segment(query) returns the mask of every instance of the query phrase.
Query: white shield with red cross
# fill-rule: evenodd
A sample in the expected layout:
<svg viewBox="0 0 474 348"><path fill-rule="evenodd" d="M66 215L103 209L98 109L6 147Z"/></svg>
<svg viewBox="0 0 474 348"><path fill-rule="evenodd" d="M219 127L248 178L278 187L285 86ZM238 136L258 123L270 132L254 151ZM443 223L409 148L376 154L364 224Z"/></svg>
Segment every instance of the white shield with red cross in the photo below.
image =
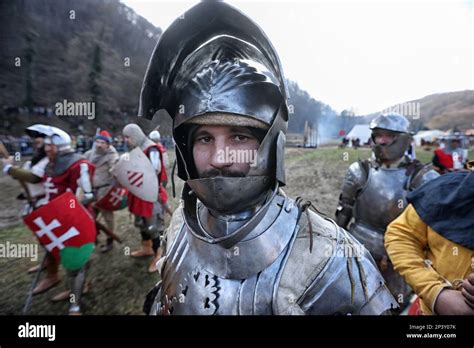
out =
<svg viewBox="0 0 474 348"><path fill-rule="evenodd" d="M118 162L113 168L112 172L121 186L125 188L135 196L145 201L152 202L156 202L158 198L158 178L155 170L149 160L140 148L137 147L130 152L123 154Z"/></svg>
<svg viewBox="0 0 474 348"><path fill-rule="evenodd" d="M103 197L96 202L95 207L104 210L113 211L122 209L127 207L127 192L128 192L125 188L118 186L112 186L106 193Z"/></svg>
<svg viewBox="0 0 474 348"><path fill-rule="evenodd" d="M61 261L61 264L67 269L73 270L78 269L85 265L94 249L96 237L96 231L95 222L90 214L71 192L66 192L52 200L47 204L35 210L30 214L24 217L24 222L32 231L40 242L53 257Z"/></svg>

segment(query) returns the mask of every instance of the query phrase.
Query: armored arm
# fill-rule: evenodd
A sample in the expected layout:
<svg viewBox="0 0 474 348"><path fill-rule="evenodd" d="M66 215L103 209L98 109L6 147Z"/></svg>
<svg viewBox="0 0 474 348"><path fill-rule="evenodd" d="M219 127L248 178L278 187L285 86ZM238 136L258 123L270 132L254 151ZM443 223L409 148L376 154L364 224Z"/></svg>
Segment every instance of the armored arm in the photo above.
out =
<svg viewBox="0 0 474 348"><path fill-rule="evenodd" d="M162 278L162 271L167 259L168 248L172 246L175 239L177 235L180 231L184 223L184 219L182 213L182 207L178 205L178 207L173 214L169 225L165 232L163 240L164 256L158 261L157 266L158 273ZM162 283L161 279L155 286L154 288L150 290L146 297L145 302L143 308L144 313L148 315L156 315L161 314L161 310L158 304L160 297L160 292Z"/></svg>
<svg viewBox="0 0 474 348"><path fill-rule="evenodd" d="M315 315L384 315L390 313L390 309L397 309L398 305L386 286L385 282L369 252L346 231L339 229L340 238L327 265L309 287L299 305L306 314Z"/></svg>
<svg viewBox="0 0 474 348"><path fill-rule="evenodd" d="M414 190L423 184L440 176L440 174L434 170L433 165L434 164L428 164L423 166L414 174L409 188L411 190L409 191Z"/></svg>
<svg viewBox="0 0 474 348"><path fill-rule="evenodd" d="M148 315L155 315L159 314L158 311L157 301L155 300L159 299L159 295L161 287L161 279L148 293L146 296L144 304L142 309L145 314Z"/></svg>
<svg viewBox="0 0 474 348"><path fill-rule="evenodd" d="M379 272L373 259L365 247L346 231L339 227L331 220L310 212L310 219L303 214L299 223L300 228L287 261L282 271L277 294L274 304L274 313L282 315L376 315L385 314L398 305L386 286L383 278ZM317 247L310 251L307 235L312 232ZM308 227L311 220L312 228Z"/></svg>
<svg viewBox="0 0 474 348"><path fill-rule="evenodd" d="M358 193L362 188L364 186L367 175L360 162L353 162L348 170L344 180L339 198L338 206L335 215L337 224L346 229L353 215L353 207Z"/></svg>

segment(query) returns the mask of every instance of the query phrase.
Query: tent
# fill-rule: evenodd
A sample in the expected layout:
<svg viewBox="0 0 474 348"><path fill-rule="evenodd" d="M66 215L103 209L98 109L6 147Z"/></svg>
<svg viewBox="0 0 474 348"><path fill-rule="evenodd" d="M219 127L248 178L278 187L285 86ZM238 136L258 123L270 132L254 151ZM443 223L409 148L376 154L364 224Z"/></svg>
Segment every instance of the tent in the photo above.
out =
<svg viewBox="0 0 474 348"><path fill-rule="evenodd" d="M445 136L445 132L438 130L428 130L424 131L420 131L415 135L413 137L417 146L421 146L421 140L423 139L424 141L431 142L444 136Z"/></svg>
<svg viewBox="0 0 474 348"><path fill-rule="evenodd" d="M368 142L371 136L371 131L368 124L361 124L359 125L355 125L352 129L346 136L347 139L351 140L355 138L359 138L360 140L360 144L362 145Z"/></svg>

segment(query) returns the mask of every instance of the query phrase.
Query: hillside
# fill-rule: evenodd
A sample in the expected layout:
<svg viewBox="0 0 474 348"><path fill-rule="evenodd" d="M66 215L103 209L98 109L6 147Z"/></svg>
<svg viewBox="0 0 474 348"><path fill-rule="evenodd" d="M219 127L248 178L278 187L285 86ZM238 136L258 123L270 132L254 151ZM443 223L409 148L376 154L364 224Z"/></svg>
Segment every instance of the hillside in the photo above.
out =
<svg viewBox="0 0 474 348"><path fill-rule="evenodd" d="M437 129L446 130L455 128L455 127L461 130L465 129L474 128L474 91L472 90L436 94L427 96L415 101L420 103L421 118L427 127L431 129Z"/></svg>
<svg viewBox="0 0 474 348"><path fill-rule="evenodd" d="M450 130L454 129L463 130L474 128L474 90L461 91L442 93L429 95L422 98L401 103L399 105L414 103L419 103L420 119L414 122L414 129L417 130L425 128L431 129ZM378 114L378 113L365 116L367 122ZM387 108L389 109L396 108L397 105Z"/></svg>
<svg viewBox="0 0 474 348"><path fill-rule="evenodd" d="M136 115L139 94L144 73L151 53L161 33L161 29L156 27L117 0L98 1L94 0L82 0L78 1L66 0L18 0L0 2L0 31L2 31L0 57L0 113L3 111L1 129L15 133L23 123L31 123L31 115L36 121L41 123L41 117L35 117L39 114L47 114L47 108L54 109L54 105L65 100L73 102L83 102L96 101L96 117L93 121L83 117L64 119L43 115L45 122L63 126L72 130L78 129L91 130L98 126L106 126L114 130L120 121L120 125ZM18 107L28 106L31 110L29 115Z"/></svg>

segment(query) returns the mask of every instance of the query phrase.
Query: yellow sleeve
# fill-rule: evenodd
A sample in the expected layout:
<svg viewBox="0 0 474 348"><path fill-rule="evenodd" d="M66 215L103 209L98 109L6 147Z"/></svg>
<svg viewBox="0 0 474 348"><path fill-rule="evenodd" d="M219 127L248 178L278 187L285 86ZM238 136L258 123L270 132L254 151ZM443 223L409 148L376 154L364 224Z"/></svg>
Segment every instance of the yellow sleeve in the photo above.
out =
<svg viewBox="0 0 474 348"><path fill-rule="evenodd" d="M428 242L427 243L428 226L421 220L413 206L410 204L401 215L388 226L385 235L385 247L395 270L399 272L405 279L424 303L433 311L434 303L441 290L448 286L442 277L437 273L435 269L425 262L425 252Z"/></svg>

